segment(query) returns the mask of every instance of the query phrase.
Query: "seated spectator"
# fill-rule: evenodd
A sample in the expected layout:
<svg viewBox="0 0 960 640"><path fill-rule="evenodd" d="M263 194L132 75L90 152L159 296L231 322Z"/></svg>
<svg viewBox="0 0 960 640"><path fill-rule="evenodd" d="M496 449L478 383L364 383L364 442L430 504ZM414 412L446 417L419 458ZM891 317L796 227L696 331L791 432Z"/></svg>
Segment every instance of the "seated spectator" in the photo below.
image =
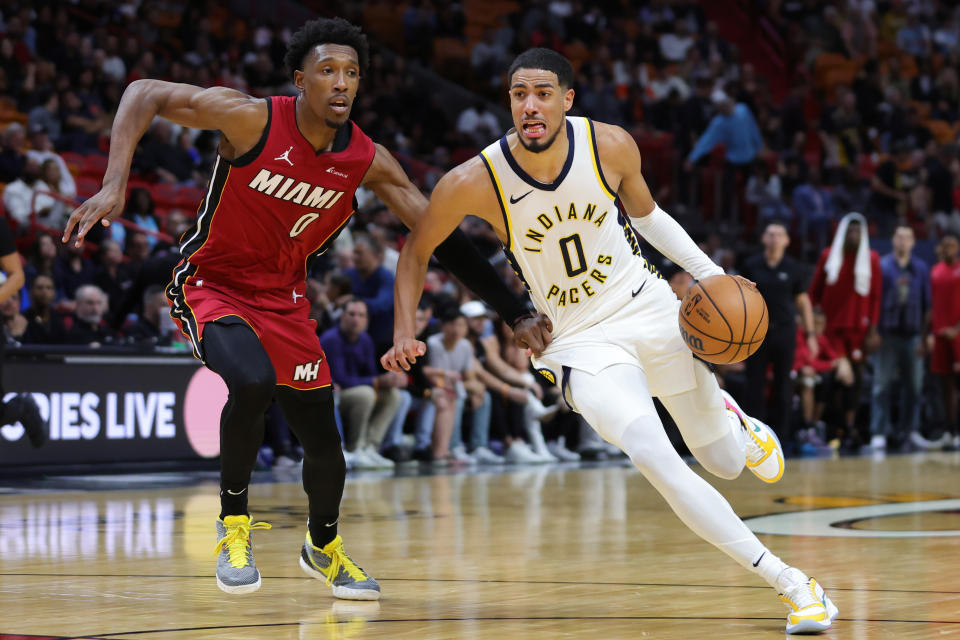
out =
<svg viewBox="0 0 960 640"><path fill-rule="evenodd" d="M48 160L53 160L58 164L60 177L58 188L58 193L65 198L76 198L77 193L75 181L62 157L55 152L52 140L44 126L31 124L29 129L30 133L30 140L32 148L26 152L27 158L33 158L42 164ZM52 185L52 176L44 175L45 182Z"/></svg>
<svg viewBox="0 0 960 640"><path fill-rule="evenodd" d="M21 341L26 344L63 344L66 339L66 328L63 316L53 308L56 294L53 277L45 274L38 274L33 279L29 289L29 296L30 306L23 312L28 324Z"/></svg>
<svg viewBox="0 0 960 640"><path fill-rule="evenodd" d="M83 285L92 284L96 275L96 270L92 262L84 256L84 248L75 246L75 243L71 242L61 245L60 253L53 265L53 274L58 291L67 299L74 300L78 288Z"/></svg>
<svg viewBox="0 0 960 640"><path fill-rule="evenodd" d="M132 284L133 274L124 264L122 250L119 244L111 240L103 240L100 245L99 258L100 265L94 278L93 282L107 295L111 305L110 316L117 321L122 321L122 319L114 318L114 314L118 311L126 293Z"/></svg>
<svg viewBox="0 0 960 640"><path fill-rule="evenodd" d="M794 189L793 194L794 209L801 223L801 231L810 231L815 239L816 246L825 246L828 240L833 220L836 213L831 192L823 185L821 170L818 165L814 164L808 167L807 180L803 182Z"/></svg>
<svg viewBox="0 0 960 640"><path fill-rule="evenodd" d="M328 330L320 338L328 360L344 428L345 449L353 468L393 468L394 462L379 455L379 447L396 413L400 399L398 389L406 385L406 376L395 372L378 373L376 355L371 337L366 331L368 320L367 306L363 300L354 298L347 302L338 327Z"/></svg>
<svg viewBox="0 0 960 640"><path fill-rule="evenodd" d="M26 140L25 128L16 121L7 126L0 138L0 182L4 183L13 182L22 174L26 160L25 146Z"/></svg>
<svg viewBox="0 0 960 640"><path fill-rule="evenodd" d="M37 222L55 229L62 229L72 209L71 204L60 198L72 198L61 191L62 179L60 165L56 160L48 158L41 164L41 180L35 184L34 189L36 195L34 206L37 216Z"/></svg>
<svg viewBox="0 0 960 640"><path fill-rule="evenodd" d="M180 145L174 143L172 124L166 119L157 119L151 127L148 134L141 143L133 165L134 169L140 173L155 175L159 182L169 184L185 183L191 181L193 169L195 163L189 152Z"/></svg>
<svg viewBox="0 0 960 640"><path fill-rule="evenodd" d="M776 221L789 223L791 216L791 211L782 198L782 189L780 177L777 173L771 172L768 164L762 160L757 160L754 164L753 171L746 185L746 200L756 207L765 224Z"/></svg>
<svg viewBox="0 0 960 640"><path fill-rule="evenodd" d="M7 215L16 222L17 228L13 231L19 235L27 232L30 224L34 205L34 193L37 185L41 183L41 165L36 159L27 158L20 175L6 186L3 192L2 200Z"/></svg>
<svg viewBox="0 0 960 640"><path fill-rule="evenodd" d="M126 208L123 214L123 218L143 229L159 232L159 225L155 213L155 204L149 191L141 186L131 189ZM135 233L118 223L109 227L111 238L115 241L126 247L128 254L130 249L127 240L128 234ZM148 253L155 247L158 239L154 236L146 237Z"/></svg>
<svg viewBox="0 0 960 640"><path fill-rule="evenodd" d="M466 340L467 330L466 318L456 307L443 316L441 322L441 332L427 339L426 365L424 372L433 383L431 398L436 408L436 415L432 440L432 458L434 466L444 466L456 462L451 454L450 445L458 411L461 411L468 394L468 385L472 391L479 392L479 385L474 368L475 355L472 345Z"/></svg>
<svg viewBox="0 0 960 640"><path fill-rule="evenodd" d="M141 232L134 232L127 235L126 250L126 254L129 260L129 268L135 272L139 270L145 263L150 256L150 239L154 236L149 236L145 233Z"/></svg>
<svg viewBox="0 0 960 640"><path fill-rule="evenodd" d="M64 126L57 146L61 150L84 154L88 154L98 151L98 140L100 133L109 126L109 119L99 110L84 103L75 90L68 89L61 94L59 117Z"/></svg>
<svg viewBox="0 0 960 640"><path fill-rule="evenodd" d="M496 117L486 106L483 102L476 102L475 104L463 110L458 117L455 129L478 147L482 147L500 135L500 127Z"/></svg>
<svg viewBox="0 0 960 640"><path fill-rule="evenodd" d="M136 323L124 329L124 334L130 339L140 345L167 346L171 343L171 331L163 331L164 317L168 315L170 307L164 292L164 287L157 285L151 285L145 292L143 298L143 310L140 314ZM174 326L171 320L170 327Z"/></svg>
<svg viewBox="0 0 960 640"><path fill-rule="evenodd" d="M34 278L39 274L49 275L55 282L54 273L54 265L58 255L58 248L59 242L50 235L42 232L37 237L27 257L27 262L24 268L26 286L29 290ZM57 291L57 299L62 298L62 292Z"/></svg>
<svg viewBox="0 0 960 640"><path fill-rule="evenodd" d="M802 325L798 322L794 368L799 386L803 427L797 435L802 451L810 452L811 446L815 450L825 446L824 439L825 429L822 419L828 403L833 403L835 394L850 393L855 381L855 374L850 360L837 352L825 335L826 321L824 314L818 311L813 318L818 344L818 354L812 357ZM834 407L838 413L841 405L837 403Z"/></svg>
<svg viewBox="0 0 960 640"><path fill-rule="evenodd" d="M186 213L179 209L173 209L168 213L164 222L164 226L163 231L171 238L171 242L163 240L158 240L153 246L152 255L155 256L161 253L171 251L175 252L179 255L179 246L181 238L184 232L190 228L192 224Z"/></svg>
<svg viewBox="0 0 960 640"><path fill-rule="evenodd" d="M19 290L0 304L0 321L2 321L4 332L6 342L22 342L24 334L28 326L28 322L25 316L20 313L21 295Z"/></svg>
<svg viewBox="0 0 960 640"><path fill-rule="evenodd" d="M686 20L678 19L673 23L673 28L668 30L659 37L659 47L662 57L667 61L676 63L683 62L686 58L688 50L695 45L695 41L689 30Z"/></svg>
<svg viewBox="0 0 960 640"><path fill-rule="evenodd" d="M84 344L95 347L114 342L116 335L106 322L104 318L108 307L108 302L106 294L96 286L91 284L86 284L79 287L76 292L76 307L73 317L73 321L66 333L66 344Z"/></svg>
<svg viewBox="0 0 960 640"><path fill-rule="evenodd" d="M60 136L62 128L61 121L59 117L59 96L55 91L47 90L38 95L38 105L31 110L28 115L28 130L32 132L42 130L46 133L49 140L56 144Z"/></svg>
<svg viewBox="0 0 960 640"><path fill-rule="evenodd" d="M344 270L344 274L350 278L352 294L363 300L367 307L369 315L369 334L374 342L376 354L384 353L392 346L394 301L393 297L394 277L383 265L384 254L382 246L370 236L358 234L354 239L353 258L355 266Z"/></svg>

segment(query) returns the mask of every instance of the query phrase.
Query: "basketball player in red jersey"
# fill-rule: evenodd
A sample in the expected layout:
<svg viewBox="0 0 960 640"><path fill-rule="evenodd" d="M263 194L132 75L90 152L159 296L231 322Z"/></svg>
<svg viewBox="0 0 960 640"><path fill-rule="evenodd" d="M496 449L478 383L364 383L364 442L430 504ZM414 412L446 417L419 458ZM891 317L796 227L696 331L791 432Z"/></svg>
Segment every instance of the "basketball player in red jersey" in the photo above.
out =
<svg viewBox="0 0 960 640"><path fill-rule="evenodd" d="M299 563L307 574L330 583L337 598L379 599L380 586L346 555L337 525L346 469L335 423L330 373L305 300L305 278L310 259L326 250L354 212L356 188L365 184L411 228L428 203L387 150L375 144L348 118L369 56L366 38L358 28L341 19L309 21L291 38L285 61L299 96L256 99L229 88L208 88L143 79L131 84L124 93L112 130L109 162L101 190L72 213L62 238L66 242L77 227L79 243L99 219L106 226L122 213L129 170L136 144L156 115L195 129L218 129L222 135L218 157L194 228L182 236L181 260L167 289L173 316L193 344L196 357L225 380L230 393L221 418L221 513L218 522L218 587L231 594L257 590L262 582L251 553L250 530L270 525L252 522L247 509L247 488L263 433L262 415L275 395L304 449L303 483L309 499L308 528ZM529 348L539 352L549 340L549 323L538 317L524 317L524 303L516 299L462 233L453 233L436 254L449 269L516 326Z"/></svg>

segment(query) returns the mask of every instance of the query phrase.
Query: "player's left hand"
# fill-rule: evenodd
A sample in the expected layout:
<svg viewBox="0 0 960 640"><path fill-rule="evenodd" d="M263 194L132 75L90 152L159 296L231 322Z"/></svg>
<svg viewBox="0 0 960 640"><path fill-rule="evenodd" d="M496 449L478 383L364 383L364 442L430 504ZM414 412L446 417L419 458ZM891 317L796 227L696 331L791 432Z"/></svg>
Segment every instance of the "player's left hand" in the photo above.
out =
<svg viewBox="0 0 960 640"><path fill-rule="evenodd" d="M731 276L742 284L748 286L753 289L757 290L756 283L742 276L738 275Z"/></svg>
<svg viewBox="0 0 960 640"><path fill-rule="evenodd" d="M553 329L552 323L548 317L540 312L530 317L520 320L513 328L515 344L520 348L526 349L526 355L539 357L552 340L551 333Z"/></svg>
<svg viewBox="0 0 960 640"><path fill-rule="evenodd" d="M381 363L385 370L396 372L409 371L416 359L424 355L426 351L426 346L424 342L414 339L400 339L395 341L394 346L390 348L387 353L382 356Z"/></svg>

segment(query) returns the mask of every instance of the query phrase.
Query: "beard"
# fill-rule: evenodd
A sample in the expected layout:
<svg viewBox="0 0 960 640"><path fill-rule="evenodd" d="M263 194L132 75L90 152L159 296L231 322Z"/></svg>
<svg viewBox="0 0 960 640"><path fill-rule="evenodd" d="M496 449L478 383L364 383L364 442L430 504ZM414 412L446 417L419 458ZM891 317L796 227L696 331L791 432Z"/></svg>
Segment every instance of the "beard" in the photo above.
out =
<svg viewBox="0 0 960 640"><path fill-rule="evenodd" d="M344 126L348 121L349 117L342 122L337 122L328 118L324 120L327 127L337 130Z"/></svg>
<svg viewBox="0 0 960 640"><path fill-rule="evenodd" d="M549 139L543 140L528 141L520 134L522 131L522 126L518 133L518 138L522 146L528 151L532 153L540 153L546 151L553 143L559 134L561 129L559 127Z"/></svg>

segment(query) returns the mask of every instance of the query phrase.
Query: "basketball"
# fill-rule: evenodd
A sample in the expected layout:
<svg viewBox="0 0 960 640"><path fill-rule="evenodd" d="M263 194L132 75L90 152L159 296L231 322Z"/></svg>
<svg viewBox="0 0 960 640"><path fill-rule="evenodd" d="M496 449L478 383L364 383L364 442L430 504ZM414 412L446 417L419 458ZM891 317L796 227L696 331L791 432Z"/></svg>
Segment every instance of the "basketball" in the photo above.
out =
<svg viewBox="0 0 960 640"><path fill-rule="evenodd" d="M757 350L764 340L768 327L768 314L765 301L757 289L741 282L729 275L715 275L695 283L689 290L680 307L679 320L681 334L693 353L704 360L716 364L731 364L745 360Z"/></svg>

